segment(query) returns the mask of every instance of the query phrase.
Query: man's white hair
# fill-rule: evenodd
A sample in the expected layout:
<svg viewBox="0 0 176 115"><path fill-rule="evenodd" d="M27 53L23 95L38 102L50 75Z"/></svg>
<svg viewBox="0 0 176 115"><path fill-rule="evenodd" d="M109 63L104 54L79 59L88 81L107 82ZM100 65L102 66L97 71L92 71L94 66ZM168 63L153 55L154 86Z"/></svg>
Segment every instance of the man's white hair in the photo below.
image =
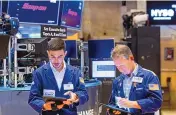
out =
<svg viewBox="0 0 176 115"><path fill-rule="evenodd" d="M128 59L130 55L133 55L129 47L125 45L118 45L112 50L111 54L111 58L118 58L122 56L123 56Z"/></svg>

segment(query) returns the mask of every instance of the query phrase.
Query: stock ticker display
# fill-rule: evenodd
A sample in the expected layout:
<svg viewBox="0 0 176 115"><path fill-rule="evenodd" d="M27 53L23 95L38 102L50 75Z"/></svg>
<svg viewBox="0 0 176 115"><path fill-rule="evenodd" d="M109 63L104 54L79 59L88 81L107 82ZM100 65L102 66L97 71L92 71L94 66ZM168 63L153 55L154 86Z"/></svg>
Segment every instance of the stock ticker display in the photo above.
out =
<svg viewBox="0 0 176 115"><path fill-rule="evenodd" d="M8 6L8 10L7 8L8 15L9 13L11 17L18 17L20 23L26 23L43 24L58 24L58 19L60 3L59 1L51 0L49 1L16 1L9 1Z"/></svg>

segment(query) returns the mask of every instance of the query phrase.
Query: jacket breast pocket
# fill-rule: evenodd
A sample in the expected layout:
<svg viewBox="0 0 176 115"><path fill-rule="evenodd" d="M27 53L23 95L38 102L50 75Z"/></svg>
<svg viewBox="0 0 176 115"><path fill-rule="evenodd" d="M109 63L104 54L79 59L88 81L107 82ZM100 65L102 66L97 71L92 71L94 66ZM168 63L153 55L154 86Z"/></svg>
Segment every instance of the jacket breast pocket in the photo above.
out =
<svg viewBox="0 0 176 115"><path fill-rule="evenodd" d="M141 99L145 98L145 94L146 96L145 91L145 86L142 84L138 84L136 87L135 93L136 91L136 97L137 99Z"/></svg>

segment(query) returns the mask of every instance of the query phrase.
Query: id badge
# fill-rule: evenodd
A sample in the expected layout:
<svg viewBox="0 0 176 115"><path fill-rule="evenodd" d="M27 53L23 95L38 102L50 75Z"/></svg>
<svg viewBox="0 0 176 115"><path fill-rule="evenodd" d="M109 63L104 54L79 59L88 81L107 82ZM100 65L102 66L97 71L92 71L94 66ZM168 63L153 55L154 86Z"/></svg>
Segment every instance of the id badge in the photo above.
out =
<svg viewBox="0 0 176 115"><path fill-rule="evenodd" d="M73 90L74 88L73 84L71 83L67 84L64 84L64 90Z"/></svg>
<svg viewBox="0 0 176 115"><path fill-rule="evenodd" d="M131 82L142 83L143 79L144 78L138 77L133 77L132 80L133 81Z"/></svg>
<svg viewBox="0 0 176 115"><path fill-rule="evenodd" d="M45 89L43 91L43 96L55 97L55 90L51 90Z"/></svg>

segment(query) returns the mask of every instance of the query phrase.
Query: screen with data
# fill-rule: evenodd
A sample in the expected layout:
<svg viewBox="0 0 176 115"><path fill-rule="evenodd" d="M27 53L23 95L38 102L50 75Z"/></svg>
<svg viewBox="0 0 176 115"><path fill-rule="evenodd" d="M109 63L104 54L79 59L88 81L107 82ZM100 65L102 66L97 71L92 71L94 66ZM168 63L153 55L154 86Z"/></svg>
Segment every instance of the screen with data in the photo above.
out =
<svg viewBox="0 0 176 115"><path fill-rule="evenodd" d="M9 1L8 6L8 11L7 9L8 15L9 13L11 17L17 17L19 19L20 23L26 23L43 24L58 24L58 18L59 12L60 2L55 0L52 0L48 1Z"/></svg>
<svg viewBox="0 0 176 115"><path fill-rule="evenodd" d="M105 60L101 61L97 60L93 60L92 63L92 78L114 78L116 75L116 69L113 61L111 60L103 61Z"/></svg>
<svg viewBox="0 0 176 115"><path fill-rule="evenodd" d="M63 6L61 16L61 25L64 26L69 27L67 28L80 29L81 27L82 13L84 2L82 1L63 1Z"/></svg>

